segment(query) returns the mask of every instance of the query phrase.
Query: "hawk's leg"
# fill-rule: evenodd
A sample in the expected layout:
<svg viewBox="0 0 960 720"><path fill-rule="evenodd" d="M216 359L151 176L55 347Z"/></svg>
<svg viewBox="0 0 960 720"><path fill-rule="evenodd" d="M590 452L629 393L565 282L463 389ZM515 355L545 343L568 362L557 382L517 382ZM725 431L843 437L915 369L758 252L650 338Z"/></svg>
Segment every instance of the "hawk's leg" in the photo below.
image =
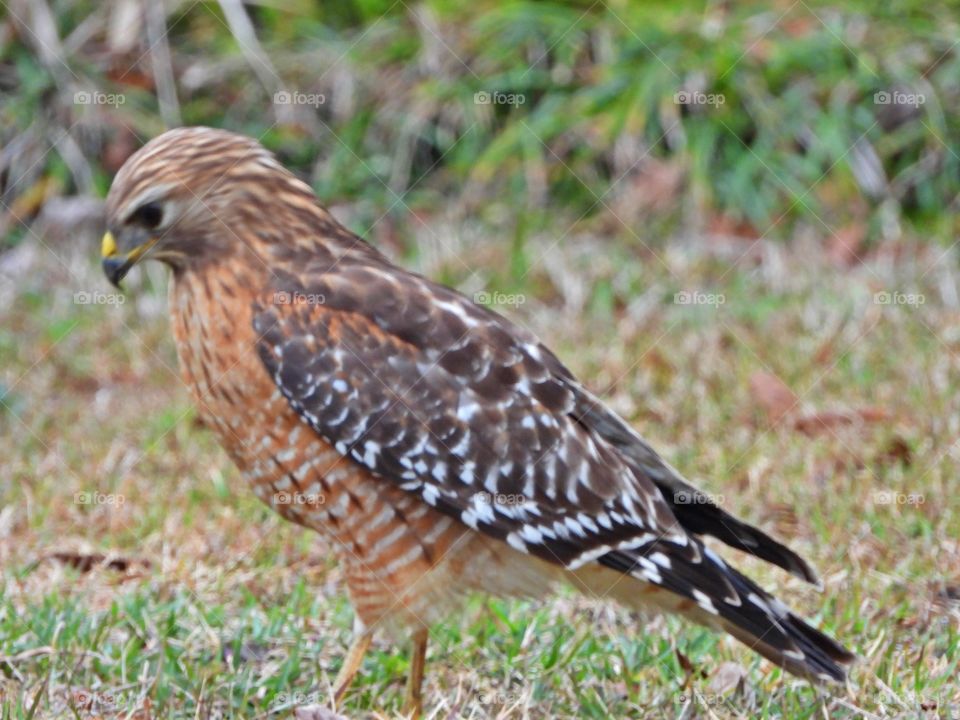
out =
<svg viewBox="0 0 960 720"><path fill-rule="evenodd" d="M407 717L413 719L420 717L422 710L422 697L421 690L424 673L428 638L428 628L421 628L415 632L412 638L413 644L404 712Z"/></svg>
<svg viewBox="0 0 960 720"><path fill-rule="evenodd" d="M334 682L334 701L338 703L349 687L360 668L363 658L371 642L373 633L372 629L366 628L361 622L355 622L352 641L339 672Z"/></svg>

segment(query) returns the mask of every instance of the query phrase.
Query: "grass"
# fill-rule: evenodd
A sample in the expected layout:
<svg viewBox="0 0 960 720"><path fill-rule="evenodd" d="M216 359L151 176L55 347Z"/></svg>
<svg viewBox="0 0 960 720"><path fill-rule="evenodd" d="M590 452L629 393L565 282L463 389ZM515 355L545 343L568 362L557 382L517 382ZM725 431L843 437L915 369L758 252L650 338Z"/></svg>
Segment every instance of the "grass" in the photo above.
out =
<svg viewBox="0 0 960 720"><path fill-rule="evenodd" d="M735 263L750 244L666 245L638 258L632 242L580 234L556 248L545 235L528 248L537 259L527 279L509 279L510 248L493 241L440 250L415 266L429 274L516 303L502 310L537 333L675 464L731 509L786 540L815 562L826 584L822 594L730 550L725 554L862 656L848 688L818 690L785 675L728 639L670 618L643 617L568 591L534 602L478 598L433 633L426 688L427 712L434 717L740 717L950 717L958 706L960 523L951 495L958 469L958 329L946 264L932 245L902 244L895 266L881 247L855 268L837 270L817 254L769 243ZM176 367L164 311L162 271L133 277L123 304L75 304L75 292L107 291L92 258L93 237L83 244L46 249L38 244L21 245L0 324L0 363L3 368L0 623L1 717L284 717L294 705L329 701L330 684L347 646L352 619L340 572L314 535L285 523L254 499L206 430L197 425ZM350 717L393 717L400 711L407 660L405 647L381 636L345 702ZM779 377L800 399L776 424L757 387L759 375ZM883 422L859 421L799 432L797 420L828 412L849 413L883 412ZM923 293L921 305L877 304L881 292ZM676 292L714 295L718 305L678 305ZM85 567L82 559L100 554L114 564Z"/></svg>

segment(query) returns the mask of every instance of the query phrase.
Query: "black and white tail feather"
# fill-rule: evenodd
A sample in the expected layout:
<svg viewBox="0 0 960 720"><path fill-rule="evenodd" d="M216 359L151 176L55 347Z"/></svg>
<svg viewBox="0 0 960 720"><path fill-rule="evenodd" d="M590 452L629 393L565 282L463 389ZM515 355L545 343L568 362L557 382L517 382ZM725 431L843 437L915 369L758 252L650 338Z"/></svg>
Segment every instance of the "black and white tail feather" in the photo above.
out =
<svg viewBox="0 0 960 720"><path fill-rule="evenodd" d="M662 588L697 605L700 611L698 619L703 623L721 628L769 660L798 676L815 681L845 682L848 666L856 657L834 640L812 627L795 615L782 603L724 561L715 553L697 541L691 545L678 547L668 542L656 542L635 551L616 551L599 558L600 564Z"/></svg>

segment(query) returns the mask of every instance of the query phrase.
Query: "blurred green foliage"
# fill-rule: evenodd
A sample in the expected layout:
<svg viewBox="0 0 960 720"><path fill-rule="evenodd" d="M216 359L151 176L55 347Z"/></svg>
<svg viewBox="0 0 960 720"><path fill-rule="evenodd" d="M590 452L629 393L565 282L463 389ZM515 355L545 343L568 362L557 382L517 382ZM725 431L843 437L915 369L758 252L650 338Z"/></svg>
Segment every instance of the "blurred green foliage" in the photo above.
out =
<svg viewBox="0 0 960 720"><path fill-rule="evenodd" d="M614 216L613 230L634 233L643 227L736 228L750 236L789 237L799 220L826 237L853 222L872 238L896 235L904 223L926 236L952 242L960 176L960 68L957 15L953 4L909 2L887 4L798 2L755 3L517 2L430 0L418 4L373 0L247 6L246 12L267 60L262 63L224 10L230 3L181 4L170 9L158 30L137 15L126 31L110 28L119 7L80 0L62 0L54 5L62 62L45 61L29 18L6 15L0 47L3 140L9 143L33 127L52 142L62 130L78 139L101 194L124 154L163 129L172 114L184 123L226 126L260 138L311 181L326 201L356 203L361 231L386 213L401 217L456 206L461 213L497 223L517 215L520 235L545 228L558 213L574 219ZM159 113L157 37L168 45L178 107ZM123 105L77 106L73 93L86 89L123 94ZM324 98L313 104L278 108L274 93L286 90ZM56 146L31 172L65 173Z"/></svg>

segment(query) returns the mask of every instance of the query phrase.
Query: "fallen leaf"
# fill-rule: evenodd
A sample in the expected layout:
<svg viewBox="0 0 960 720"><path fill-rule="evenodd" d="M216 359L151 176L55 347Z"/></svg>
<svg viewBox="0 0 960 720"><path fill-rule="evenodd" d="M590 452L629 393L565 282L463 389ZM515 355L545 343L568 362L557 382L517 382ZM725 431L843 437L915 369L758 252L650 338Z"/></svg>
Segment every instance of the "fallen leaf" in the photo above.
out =
<svg viewBox="0 0 960 720"><path fill-rule="evenodd" d="M798 431L811 436L827 432L836 427L850 425L857 423L876 423L890 420L890 414L882 408L868 407L856 410L826 411L817 412L799 417L794 422L794 428Z"/></svg>
<svg viewBox="0 0 960 720"><path fill-rule="evenodd" d="M756 402L765 413L772 424L777 422L797 404L797 397L781 379L772 373L764 371L753 373L750 379L749 384L751 395Z"/></svg>
<svg viewBox="0 0 960 720"><path fill-rule="evenodd" d="M817 20L809 15L799 15L784 20L780 29L789 36L797 38L809 36L814 32L821 29Z"/></svg>
<svg viewBox="0 0 960 720"><path fill-rule="evenodd" d="M956 609L960 608L960 585L945 584L934 592L934 604L949 609Z"/></svg>
<svg viewBox="0 0 960 720"><path fill-rule="evenodd" d="M856 411L863 421L871 423L887 421L891 419L891 414L883 408L875 407L866 407Z"/></svg>
<svg viewBox="0 0 960 720"><path fill-rule="evenodd" d="M851 425L854 421L854 417L851 413L843 412L824 411L806 415L796 419L794 423L794 428L800 432L811 436L827 432L836 427L846 425Z"/></svg>
<svg viewBox="0 0 960 720"><path fill-rule="evenodd" d="M853 223L837 230L827 241L826 255L828 260L836 267L847 267L853 264L859 257L866 235L866 226L862 223Z"/></svg>
<svg viewBox="0 0 960 720"><path fill-rule="evenodd" d="M145 569L150 567L150 561L142 558L135 559L118 556L109 556L99 553L56 552L46 556L74 568L83 573L89 572L96 567L101 567L120 572L127 572L137 566Z"/></svg>
<svg viewBox="0 0 960 720"><path fill-rule="evenodd" d="M707 230L709 235L729 237L744 240L754 241L760 238L761 234L754 225L745 220L722 214L714 214L708 218L707 225Z"/></svg>
<svg viewBox="0 0 960 720"><path fill-rule="evenodd" d="M825 365L830 364L834 357L836 347L835 338L831 337L826 342L822 343L813 356L814 361L819 365Z"/></svg>
<svg viewBox="0 0 960 720"><path fill-rule="evenodd" d="M723 695L735 691L744 681L747 675L746 669L740 665L734 662L727 661L722 663L714 674L709 684L710 691L716 694Z"/></svg>
<svg viewBox="0 0 960 720"><path fill-rule="evenodd" d="M912 451L908 443L901 436L893 436L876 459L883 465L893 465L898 463L908 468L912 463Z"/></svg>
<svg viewBox="0 0 960 720"><path fill-rule="evenodd" d="M786 538L794 537L799 533L801 525L798 515L794 507L788 504L782 503L772 503L767 505L766 513L772 520L773 524L778 536Z"/></svg>
<svg viewBox="0 0 960 720"><path fill-rule="evenodd" d="M627 190L617 201L617 211L619 215L637 211L662 211L672 206L681 192L685 173L682 164L676 161L663 161L655 159L648 159L637 170Z"/></svg>

